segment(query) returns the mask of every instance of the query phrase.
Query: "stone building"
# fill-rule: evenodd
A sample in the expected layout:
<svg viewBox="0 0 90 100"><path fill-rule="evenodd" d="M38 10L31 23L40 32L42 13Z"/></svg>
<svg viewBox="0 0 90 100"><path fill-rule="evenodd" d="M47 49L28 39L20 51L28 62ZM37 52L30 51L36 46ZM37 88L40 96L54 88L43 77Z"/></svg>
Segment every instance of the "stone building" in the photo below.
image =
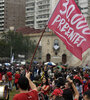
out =
<svg viewBox="0 0 90 100"><path fill-rule="evenodd" d="M39 45L38 49L34 58L34 61L43 62L51 61L59 64L63 63L64 64L68 64L70 66L80 66L78 65L83 66L85 66L87 63L90 67L90 60L89 62L90 56L90 49L86 52L84 53L82 61L81 61L72 54L67 50L65 44L58 38L59 37L55 35L55 32L54 34L51 30L51 32L45 32L39 44ZM24 36L29 36L31 40L35 42L37 44L41 35L42 31L42 30L32 28L28 27L23 27L25 28L21 28L16 31L18 32L22 32ZM30 60L32 57L29 57Z"/></svg>
<svg viewBox="0 0 90 100"><path fill-rule="evenodd" d="M42 61L46 62L47 61L51 61L56 63L60 63L64 62L62 63L67 63L68 59L69 61L70 56L72 56L72 55L66 48L65 44L52 32L45 32L40 42L38 49L34 58L35 61L44 62ZM26 36L27 36L27 35L31 37L29 38L37 44L37 42L38 42L41 35L41 30L37 30L33 29L32 31L32 28L26 28L28 29L24 28L19 29L16 31L21 32Z"/></svg>

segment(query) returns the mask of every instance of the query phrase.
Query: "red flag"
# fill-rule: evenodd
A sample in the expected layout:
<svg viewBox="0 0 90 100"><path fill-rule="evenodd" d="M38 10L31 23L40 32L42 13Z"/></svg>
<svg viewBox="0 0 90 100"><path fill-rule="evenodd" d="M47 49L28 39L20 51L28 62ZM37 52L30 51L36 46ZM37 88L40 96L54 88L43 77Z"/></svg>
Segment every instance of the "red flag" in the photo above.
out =
<svg viewBox="0 0 90 100"><path fill-rule="evenodd" d="M48 27L55 32L55 33L65 44L68 50L78 58L81 60L82 59L82 55L89 47L90 49L90 28L89 30L88 25L85 19L85 18L80 11L76 4L74 0L59 0L59 1L50 19L48 23Z"/></svg>

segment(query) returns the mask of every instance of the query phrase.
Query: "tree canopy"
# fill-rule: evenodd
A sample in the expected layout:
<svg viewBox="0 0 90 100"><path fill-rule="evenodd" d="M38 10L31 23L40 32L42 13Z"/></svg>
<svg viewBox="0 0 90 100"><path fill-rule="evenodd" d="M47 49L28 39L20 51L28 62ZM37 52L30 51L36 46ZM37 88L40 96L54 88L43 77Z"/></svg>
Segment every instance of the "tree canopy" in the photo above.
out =
<svg viewBox="0 0 90 100"><path fill-rule="evenodd" d="M25 55L26 58L28 58L28 54L30 56L33 52L35 48L35 45L33 41L31 41L29 36L24 36L20 33L19 33L12 31L8 31L7 33L3 33L2 35L2 39L0 41L0 57L10 57L12 54L13 52L16 58L18 57L18 54Z"/></svg>

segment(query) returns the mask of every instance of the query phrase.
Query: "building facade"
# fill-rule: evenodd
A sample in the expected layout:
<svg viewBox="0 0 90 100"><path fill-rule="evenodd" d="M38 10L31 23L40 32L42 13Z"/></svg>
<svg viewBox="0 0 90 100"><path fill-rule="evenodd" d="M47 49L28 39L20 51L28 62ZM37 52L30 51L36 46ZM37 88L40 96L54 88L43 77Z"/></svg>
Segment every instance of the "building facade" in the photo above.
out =
<svg viewBox="0 0 90 100"><path fill-rule="evenodd" d="M24 27L25 25L25 0L0 0L0 32L5 31L7 31L10 27L14 27L14 29L16 29L20 27Z"/></svg>
<svg viewBox="0 0 90 100"><path fill-rule="evenodd" d="M66 46L59 38L54 32L50 31L51 32L46 32L44 33L42 38L39 44L38 48L34 57L33 61L44 62L49 62L49 61L60 64L62 63L63 64L68 64L70 66L80 66L78 65L85 66L87 63L90 67L90 49L88 50L82 60L82 61L77 58L71 53L67 50ZM36 44L37 44L39 40L42 33L42 30L38 29L31 28L29 27L24 27L26 28L21 28L17 30L17 32L21 33L25 36L29 36L30 37L30 41L31 40ZM29 62L32 58L33 54L31 55L28 54L28 56Z"/></svg>
<svg viewBox="0 0 90 100"><path fill-rule="evenodd" d="M82 13L85 17L86 19L88 16L88 0L75 0L75 1Z"/></svg>
<svg viewBox="0 0 90 100"><path fill-rule="evenodd" d="M28 26L32 27L36 29L43 29L45 26L49 18L49 17L54 9L58 1L59 0L26 0L26 26ZM88 15L88 0L75 0L76 3L85 17L89 16Z"/></svg>
<svg viewBox="0 0 90 100"><path fill-rule="evenodd" d="M90 0L88 0L88 14L87 21L90 29Z"/></svg>
<svg viewBox="0 0 90 100"><path fill-rule="evenodd" d="M49 17L53 10L58 0L26 0L26 26L34 27L36 29L43 29L45 26L47 22Z"/></svg>
<svg viewBox="0 0 90 100"><path fill-rule="evenodd" d="M37 51L34 58L34 61L43 62L51 61L57 63L63 63L63 64L67 63L67 61L71 58L69 57L73 55L67 50L65 44L54 34L56 33L50 32L45 32L41 40ZM33 33L28 35L30 36L30 40L31 38L33 42L34 41L37 45L37 43L39 40L41 33Z"/></svg>
<svg viewBox="0 0 90 100"><path fill-rule="evenodd" d="M43 62L52 61L56 63L65 63L63 64L67 63L72 55L66 48L65 44L59 39L60 38L56 36L56 34L51 31L52 32L45 32L40 42L36 53L34 59L34 61ZM30 37L30 41L31 40L36 44L37 44L40 38L42 31L42 30L32 28L28 27L24 27L26 28L21 28L17 30L17 32L21 33L25 36L29 36ZM30 56L28 56L31 61L31 59L32 57ZM33 56L33 54L31 55Z"/></svg>
<svg viewBox="0 0 90 100"><path fill-rule="evenodd" d="M4 0L0 0L0 32L4 31L4 8L5 4L4 6Z"/></svg>

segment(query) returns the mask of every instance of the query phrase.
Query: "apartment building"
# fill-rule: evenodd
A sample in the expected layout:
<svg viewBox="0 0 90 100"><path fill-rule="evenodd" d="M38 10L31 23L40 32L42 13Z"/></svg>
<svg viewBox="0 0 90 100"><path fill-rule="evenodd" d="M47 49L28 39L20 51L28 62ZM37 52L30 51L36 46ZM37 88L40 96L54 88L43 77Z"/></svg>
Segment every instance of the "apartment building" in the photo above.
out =
<svg viewBox="0 0 90 100"><path fill-rule="evenodd" d="M26 0L26 26L34 27L35 19L35 0Z"/></svg>
<svg viewBox="0 0 90 100"><path fill-rule="evenodd" d="M15 27L13 28L16 29L20 27L24 27L25 25L25 0L0 0L0 32L6 31L7 30L11 27Z"/></svg>
<svg viewBox="0 0 90 100"><path fill-rule="evenodd" d="M88 14L87 21L90 29L90 0L88 0Z"/></svg>
<svg viewBox="0 0 90 100"><path fill-rule="evenodd" d="M75 0L75 1L82 13L87 19L88 16L88 0Z"/></svg>
<svg viewBox="0 0 90 100"><path fill-rule="evenodd" d="M4 30L4 0L0 0L0 32Z"/></svg>
<svg viewBox="0 0 90 100"><path fill-rule="evenodd" d="M26 26L34 27L36 29L43 29L45 26L47 22L49 17L53 10L58 0L26 0Z"/></svg>
<svg viewBox="0 0 90 100"><path fill-rule="evenodd" d="M88 14L90 17L90 0L88 0Z"/></svg>
<svg viewBox="0 0 90 100"><path fill-rule="evenodd" d="M43 29L45 26L48 20L48 19L56 5L56 2L57 4L58 0L26 0L26 26L34 27L36 29ZM88 0L75 0L76 3L84 16L87 17L88 15Z"/></svg>

